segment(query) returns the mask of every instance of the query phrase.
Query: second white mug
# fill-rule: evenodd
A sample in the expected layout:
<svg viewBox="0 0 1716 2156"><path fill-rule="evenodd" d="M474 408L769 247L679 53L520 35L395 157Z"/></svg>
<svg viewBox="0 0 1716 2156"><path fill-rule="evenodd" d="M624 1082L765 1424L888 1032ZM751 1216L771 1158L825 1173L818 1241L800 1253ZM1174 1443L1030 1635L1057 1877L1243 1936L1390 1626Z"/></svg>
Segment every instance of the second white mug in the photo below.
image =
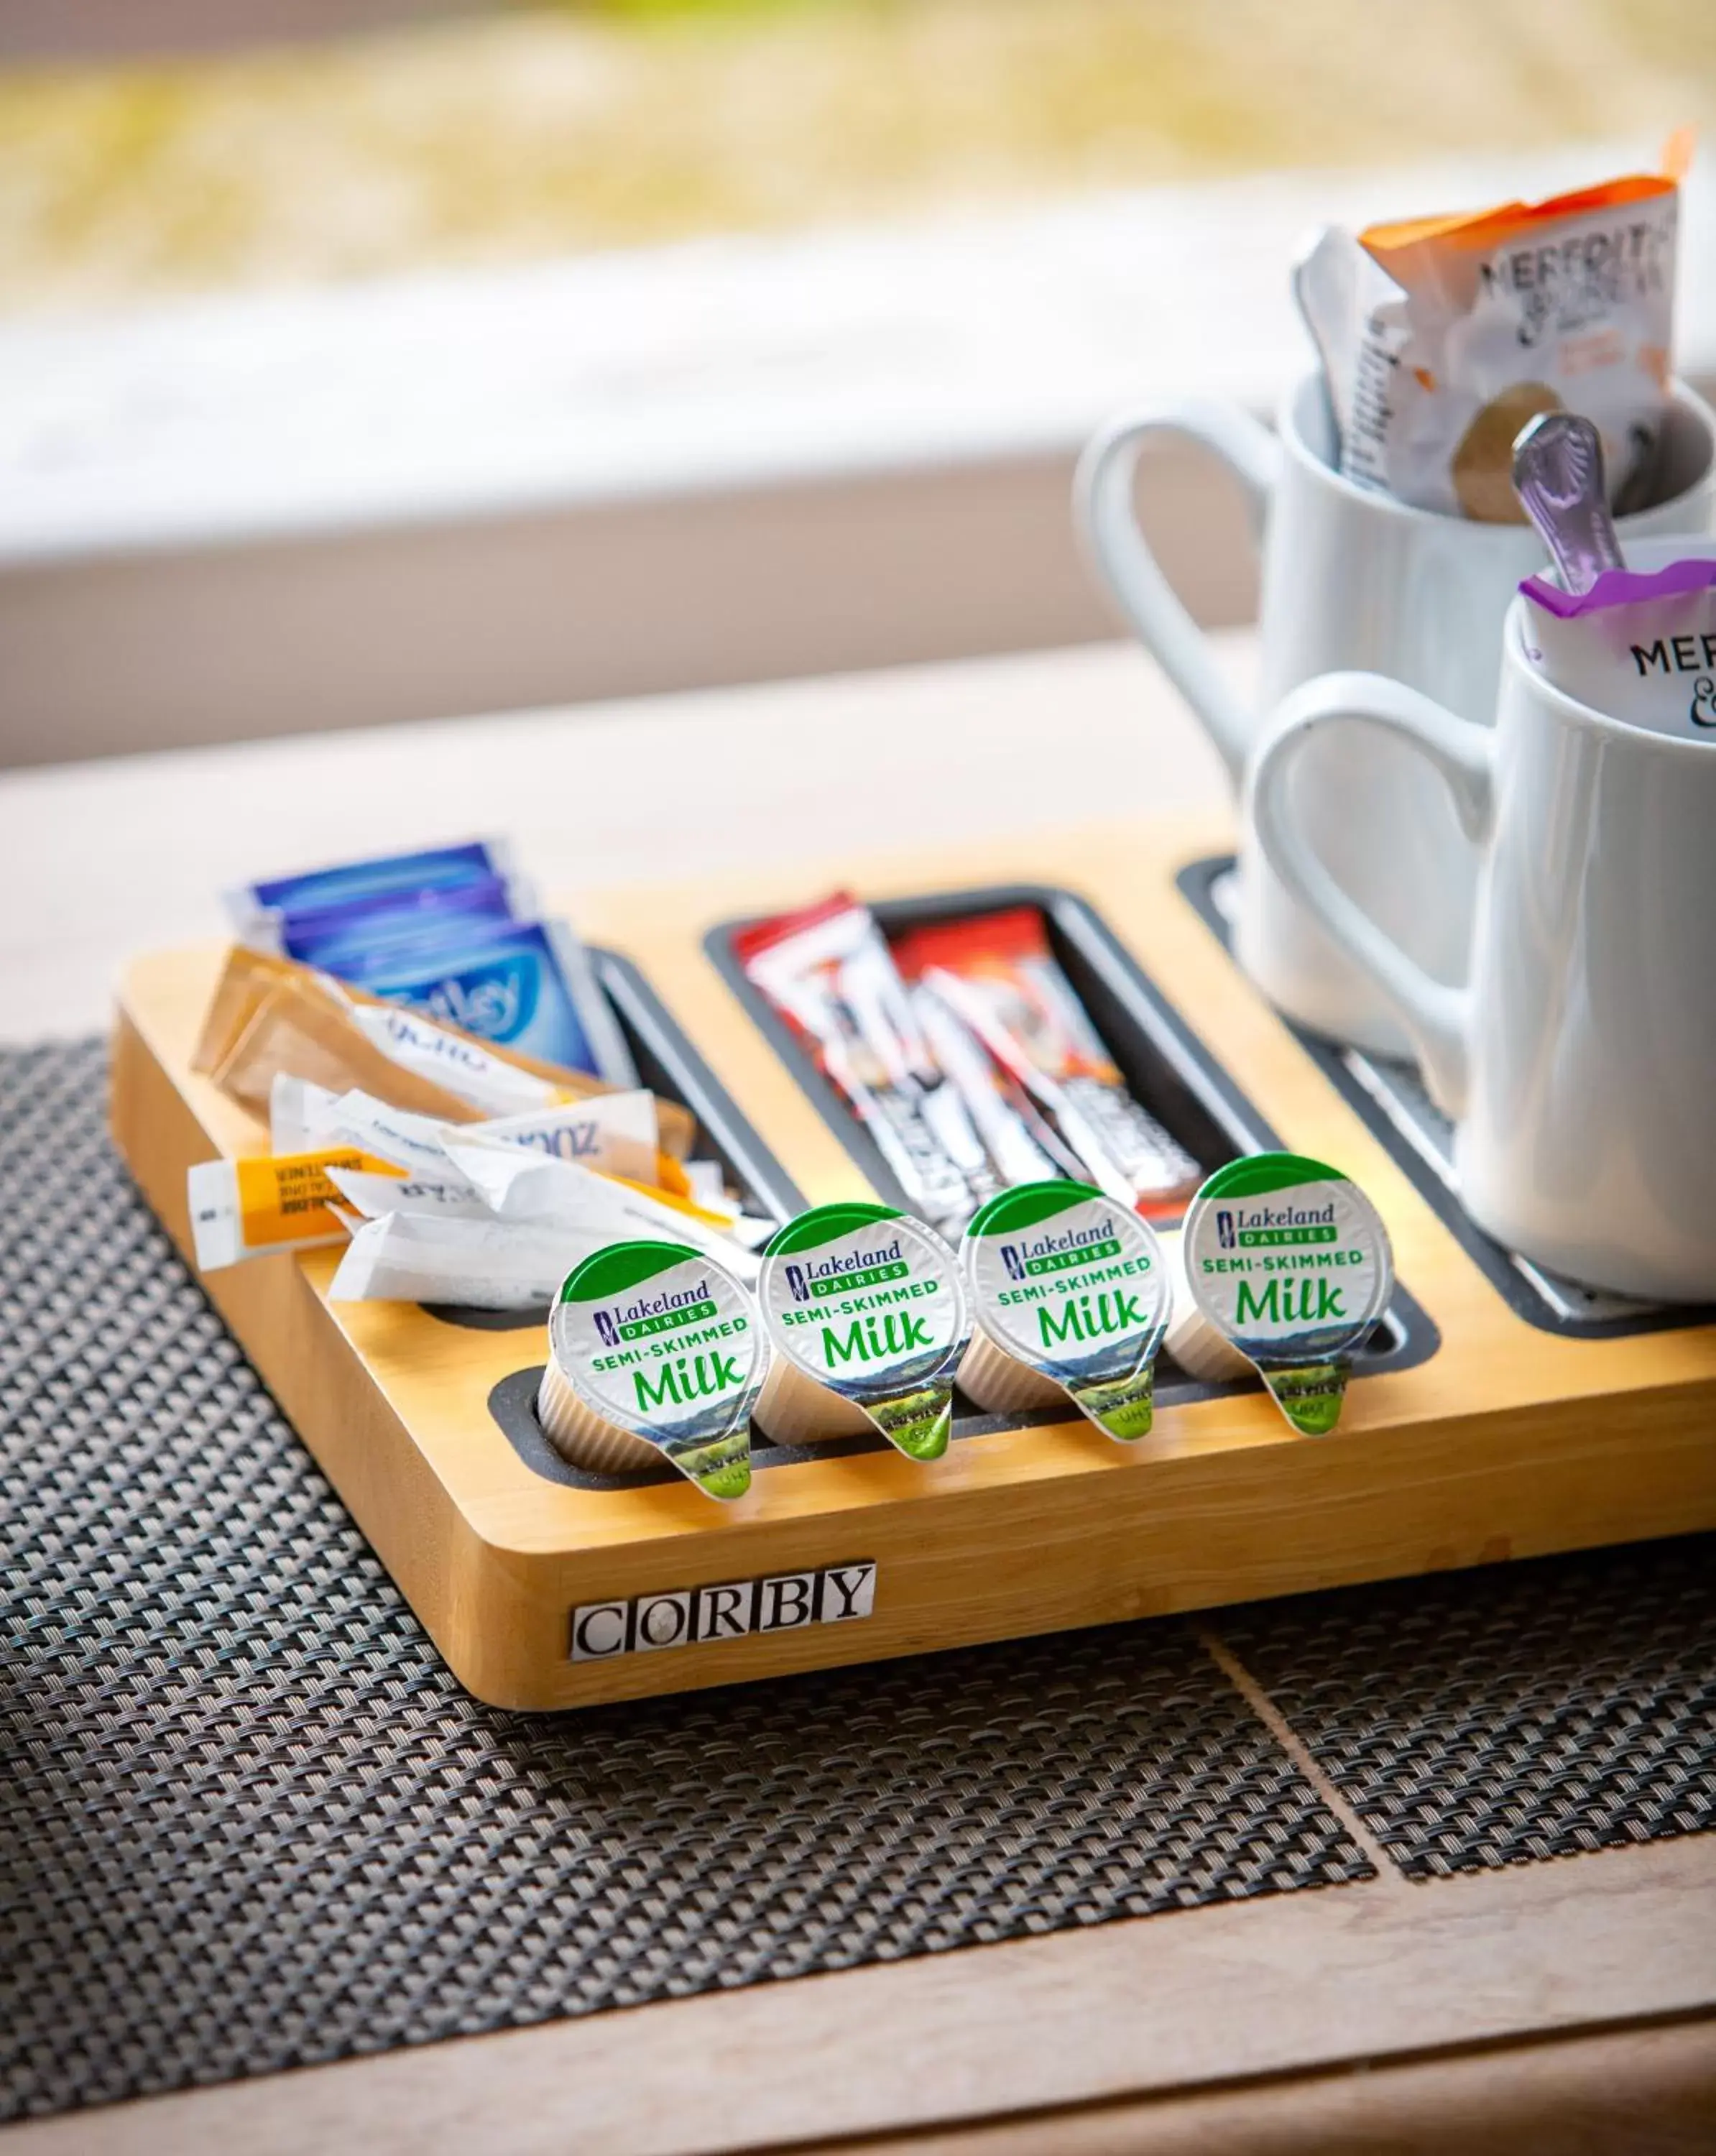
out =
<svg viewBox="0 0 1716 2156"><path fill-rule="evenodd" d="M1503 619L1519 580L1545 566L1542 543L1528 525L1491 525L1414 509L1342 477L1323 384L1313 375L1287 394L1273 434L1241 408L1192 400L1117 419L1086 450L1075 487L1076 514L1091 559L1124 615L1189 703L1241 788L1264 714L1299 683L1334 670L1384 673L1482 724L1494 714ZM1446 983L1460 978L1471 933L1477 859L1432 773L1395 738L1333 727L1296 768L1291 812L1329 871L1426 973ZM1193 439L1228 465L1246 493L1263 548L1259 691L1255 708L1236 695L1138 527L1132 495L1139 454L1148 441L1164 434ZM1242 818L1236 951L1246 972L1282 1011L1314 1030L1385 1055L1409 1053L1406 1035L1373 983L1282 886L1258 853L1249 812ZM1716 415L1683 386L1676 389L1659 457L1657 505L1619 522L1623 546L1647 533L1708 534L1716 502Z"/></svg>
<svg viewBox="0 0 1716 2156"><path fill-rule="evenodd" d="M1403 685L1373 675L1339 673L1303 685L1284 700L1254 763L1253 807L1259 843L1273 870L1369 981L1411 1039L1433 1097L1456 1122L1454 1163L1462 1202L1477 1224L1511 1250L1589 1286L1653 1300L1716 1300L1716 734L1675 736L1599 712L1549 685L1527 654L1523 598L1509 611L1495 726L1475 726ZM1335 884L1289 803L1296 766L1316 755L1320 737L1354 727L1387 735L1437 783L1484 856L1469 963L1452 985L1431 978L1369 911ZM1647 567L1678 546L1636 548Z"/></svg>

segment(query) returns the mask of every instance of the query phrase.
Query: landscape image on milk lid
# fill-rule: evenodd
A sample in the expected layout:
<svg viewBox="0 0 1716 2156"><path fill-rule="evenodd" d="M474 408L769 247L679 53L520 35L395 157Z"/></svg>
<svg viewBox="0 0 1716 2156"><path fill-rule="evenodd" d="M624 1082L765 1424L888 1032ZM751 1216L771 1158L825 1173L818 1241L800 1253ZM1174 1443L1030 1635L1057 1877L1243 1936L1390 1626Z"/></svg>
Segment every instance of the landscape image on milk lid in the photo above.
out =
<svg viewBox="0 0 1716 2156"><path fill-rule="evenodd" d="M946 1450L951 1433L953 1373L970 1337L967 1301L955 1255L941 1237L919 1222L879 1204L854 1203L814 1208L780 1230L766 1248L757 1291L774 1346L804 1373L859 1405L896 1448L918 1462L939 1458Z"/></svg>
<svg viewBox="0 0 1716 2156"><path fill-rule="evenodd" d="M550 1317L550 1347L557 1365L583 1403L605 1419L654 1443L676 1468L714 1497L742 1496L750 1485L750 1417L768 1367L768 1348L747 1291L722 1267L686 1245L635 1240L610 1245L585 1260L565 1281Z"/></svg>
<svg viewBox="0 0 1716 2156"><path fill-rule="evenodd" d="M974 1216L960 1250L977 1322L995 1344L1061 1385L1089 1418L1116 1440L1130 1443L1148 1434L1153 1420L1153 1364L1169 1316L1170 1289L1155 1235L1140 1218L1087 1183L1048 1180L1018 1187L995 1198Z"/></svg>
<svg viewBox="0 0 1716 2156"><path fill-rule="evenodd" d="M1387 1306L1393 1287L1392 1252L1382 1219L1362 1191L1338 1169L1300 1156L1277 1152L1247 1157L1218 1171L1204 1184L1185 1217L1184 1243L1187 1276L1194 1299L1205 1316L1256 1365L1291 1423L1308 1435L1324 1435L1338 1419L1350 1368L1350 1354Z"/></svg>

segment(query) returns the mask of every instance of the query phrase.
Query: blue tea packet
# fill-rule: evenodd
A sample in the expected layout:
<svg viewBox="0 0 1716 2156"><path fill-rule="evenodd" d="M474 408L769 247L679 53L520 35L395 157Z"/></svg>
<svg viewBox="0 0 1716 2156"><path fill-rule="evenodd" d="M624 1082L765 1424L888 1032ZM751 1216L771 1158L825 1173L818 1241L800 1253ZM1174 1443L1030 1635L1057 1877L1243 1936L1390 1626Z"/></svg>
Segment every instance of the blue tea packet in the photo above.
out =
<svg viewBox="0 0 1716 2156"><path fill-rule="evenodd" d="M242 932L259 916L300 916L393 898L408 901L427 891L445 891L463 885L512 876L513 866L509 848L497 840L474 841L351 862L255 882L225 894L229 914Z"/></svg>
<svg viewBox="0 0 1716 2156"><path fill-rule="evenodd" d="M438 932L417 939L390 940L367 953L354 950L316 960L324 970L366 991L505 1047L629 1087L638 1084L635 1066L612 1011L595 981L586 952L565 921L506 921L449 919Z"/></svg>
<svg viewBox="0 0 1716 2156"><path fill-rule="evenodd" d="M284 955L333 971L342 957L364 955L392 942L458 934L470 921L500 921L532 917L537 910L530 887L511 877L486 876L470 881L408 893L388 894L312 912L275 915L258 919L249 938Z"/></svg>

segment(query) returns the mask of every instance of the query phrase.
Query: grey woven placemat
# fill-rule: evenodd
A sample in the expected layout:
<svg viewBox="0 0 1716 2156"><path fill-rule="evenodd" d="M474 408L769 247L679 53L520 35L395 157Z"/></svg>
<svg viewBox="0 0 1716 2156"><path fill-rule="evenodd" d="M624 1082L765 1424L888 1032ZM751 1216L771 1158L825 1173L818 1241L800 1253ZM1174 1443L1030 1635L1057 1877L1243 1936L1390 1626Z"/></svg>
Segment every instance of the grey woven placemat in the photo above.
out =
<svg viewBox="0 0 1716 2156"><path fill-rule="evenodd" d="M1189 1634L1177 1625L1133 1626L553 1719L496 1713L463 1696L136 1196L106 1143L101 1051L92 1044L0 1055L0 2089L1 2118L573 2013L1364 1875L1365 1859Z"/></svg>
<svg viewBox="0 0 1716 2156"><path fill-rule="evenodd" d="M1221 1634L1284 1713L1337 1788L1408 1875L1424 1877L1647 1840L1716 1827L1716 1537L1703 1536L1224 1612Z"/></svg>

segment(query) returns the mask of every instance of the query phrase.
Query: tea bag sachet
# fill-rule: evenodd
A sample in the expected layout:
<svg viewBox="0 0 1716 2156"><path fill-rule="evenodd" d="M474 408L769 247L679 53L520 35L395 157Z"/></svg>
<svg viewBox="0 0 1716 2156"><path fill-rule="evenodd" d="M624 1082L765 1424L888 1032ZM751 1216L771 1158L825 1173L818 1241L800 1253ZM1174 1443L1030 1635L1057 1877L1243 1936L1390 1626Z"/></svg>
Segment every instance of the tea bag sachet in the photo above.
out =
<svg viewBox="0 0 1716 2156"><path fill-rule="evenodd" d="M469 1139L462 1131L449 1131L442 1141L452 1167L469 1180L496 1219L504 1223L583 1230L599 1224L605 1229L602 1241L653 1238L691 1243L709 1250L748 1278L754 1276L758 1260L731 1235L732 1221L655 1188L532 1149Z"/></svg>
<svg viewBox="0 0 1716 2156"><path fill-rule="evenodd" d="M1528 659L1554 687L1613 718L1655 732L1693 739L1716 737L1716 558L1683 559L1655 572L1606 570L1585 593L1573 596L1548 576L1527 578L1519 588L1528 600L1524 647Z"/></svg>
<svg viewBox="0 0 1716 2156"><path fill-rule="evenodd" d="M1338 1422L1354 1353L1387 1306L1394 1285L1389 1235L1375 1209L1357 1186L1334 1168L1292 1153L1270 1152L1242 1158L1214 1173L1200 1190L1185 1218L1183 1247L1186 1276L1195 1303L1210 1324L1253 1364L1292 1425L1306 1435L1327 1435Z"/></svg>
<svg viewBox="0 0 1716 2156"><path fill-rule="evenodd" d="M574 1163L601 1172L646 1183L655 1180L659 1168L659 1119L655 1096L645 1088L598 1095L588 1100L465 1126L459 1134L470 1141L502 1144Z"/></svg>
<svg viewBox="0 0 1716 2156"><path fill-rule="evenodd" d="M305 957L327 973L386 1002L456 1028L463 1034L622 1088L638 1083L632 1056L583 947L563 920L496 921L458 916L416 937L384 937L368 943L305 946Z"/></svg>
<svg viewBox="0 0 1716 2156"><path fill-rule="evenodd" d="M357 1086L400 1106L449 1122L529 1116L620 1090L606 1081L436 1021L332 979L301 963L235 946L227 954L191 1065L255 1113L268 1113L274 1080L282 1074L338 1093ZM665 1153L683 1161L696 1137L695 1120L681 1103L657 1098L658 1143Z"/></svg>
<svg viewBox="0 0 1716 2156"><path fill-rule="evenodd" d="M583 1091L601 1090L599 1083L568 1072L565 1087L513 1058L388 1005L361 1002L309 968L234 949L217 988L193 1064L231 1097L259 1114L270 1109L274 1080L281 1072L339 1093L357 1086L415 1111L454 1122L550 1105Z"/></svg>
<svg viewBox="0 0 1716 2156"><path fill-rule="evenodd" d="M489 1218L491 1209L468 1178L455 1168L443 1149L442 1134L461 1127L395 1106L356 1089L340 1096L280 1071L275 1075L270 1091L270 1119L275 1152L299 1150L313 1143L345 1141L386 1163L384 1173L337 1165L329 1168L328 1178L348 1208L366 1219L403 1212L477 1220Z"/></svg>
<svg viewBox="0 0 1716 2156"><path fill-rule="evenodd" d="M419 1210L401 1210L358 1221L327 1290L329 1302L405 1301L486 1311L539 1314L551 1301L569 1268L611 1240L614 1230L606 1223L593 1222L585 1228L522 1226L495 1219Z"/></svg>
<svg viewBox="0 0 1716 2156"><path fill-rule="evenodd" d="M958 1262L947 1243L926 1224L880 1204L853 1203L814 1208L780 1230L765 1247L757 1292L777 1367L758 1412L758 1424L778 1443L795 1446L876 1430L909 1459L925 1463L945 1454L951 1435L953 1386L971 1335L967 1299Z"/></svg>
<svg viewBox="0 0 1716 2156"><path fill-rule="evenodd" d="M971 1342L958 1370L960 1389L979 1405L997 1414L1061 1408L1068 1398L1105 1435L1125 1444L1143 1438L1153 1427L1154 1363L1169 1318L1170 1287L1157 1238L1143 1219L1089 1184L1057 1180L1020 1186L993 1199L973 1219L961 1243L960 1259L974 1317Z"/></svg>
<svg viewBox="0 0 1716 2156"><path fill-rule="evenodd" d="M280 1070L271 1080L269 1099L270 1149L277 1155L308 1150L316 1140L338 1130L338 1122L332 1111L339 1096L331 1090Z"/></svg>
<svg viewBox="0 0 1716 2156"><path fill-rule="evenodd" d="M1693 146L1692 131L1681 131L1666 145L1660 173L1632 175L1534 204L1514 202L1480 213L1439 216L1374 225L1357 235L1328 231L1300 264L1301 289L1320 308L1318 341L1330 355L1328 374L1344 475L1419 508L1487 521L1523 521L1509 479L1512 444L1535 413L1566 409L1590 418L1601 433L1613 505L1625 510L1647 501L1669 393L1680 185ZM1346 306L1344 325L1328 317Z"/></svg>
<svg viewBox="0 0 1716 2156"><path fill-rule="evenodd" d="M470 892L496 885L516 891L520 882L509 845L490 838L323 866L251 883L223 894L225 907L237 932L259 948L282 947L292 930L308 922L323 925L369 914L388 905L412 910L425 905L436 907Z"/></svg>
<svg viewBox="0 0 1716 2156"><path fill-rule="evenodd" d="M480 840L337 864L249 885L228 896L228 908L241 941L292 957L488 1042L623 1086L637 1082L630 1054L582 944L563 919L537 917L533 892L513 867L509 850L494 840Z"/></svg>
<svg viewBox="0 0 1716 2156"><path fill-rule="evenodd" d="M442 1174L409 1173L403 1176L330 1168L327 1176L351 1213L367 1221L391 1214L407 1214L471 1221L484 1221L494 1217L485 1199L450 1165Z"/></svg>
<svg viewBox="0 0 1716 2156"><path fill-rule="evenodd" d="M538 1395L538 1416L549 1440L572 1464L602 1473L628 1472L667 1461L709 1496L727 1501L742 1496L751 1485L750 1420L770 1370L770 1345L747 1289L706 1253L665 1241L629 1241L609 1245L584 1260L565 1279L550 1315L549 1356Z"/></svg>

